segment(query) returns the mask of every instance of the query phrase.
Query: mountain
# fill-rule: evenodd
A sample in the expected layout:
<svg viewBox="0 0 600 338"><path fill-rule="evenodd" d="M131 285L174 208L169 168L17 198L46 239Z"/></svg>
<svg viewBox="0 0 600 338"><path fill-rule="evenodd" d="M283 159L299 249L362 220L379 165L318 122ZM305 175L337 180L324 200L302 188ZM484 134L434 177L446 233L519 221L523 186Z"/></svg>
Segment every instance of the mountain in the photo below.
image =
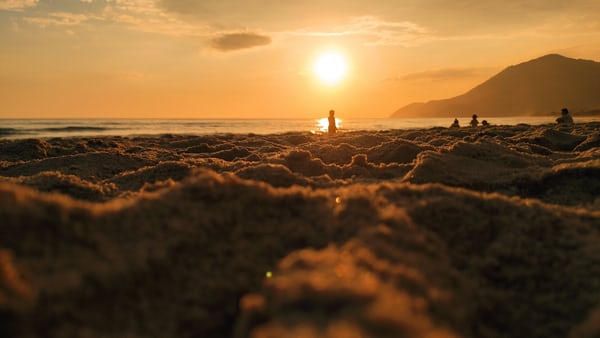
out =
<svg viewBox="0 0 600 338"><path fill-rule="evenodd" d="M424 103L413 103L403 107L394 112L391 117L463 117L477 114L482 118L489 117L537 115L547 114L558 111L565 106L574 112L591 110L600 108L600 63L594 61L568 58L557 54L551 54L509 67L464 94L449 99L435 100Z"/></svg>

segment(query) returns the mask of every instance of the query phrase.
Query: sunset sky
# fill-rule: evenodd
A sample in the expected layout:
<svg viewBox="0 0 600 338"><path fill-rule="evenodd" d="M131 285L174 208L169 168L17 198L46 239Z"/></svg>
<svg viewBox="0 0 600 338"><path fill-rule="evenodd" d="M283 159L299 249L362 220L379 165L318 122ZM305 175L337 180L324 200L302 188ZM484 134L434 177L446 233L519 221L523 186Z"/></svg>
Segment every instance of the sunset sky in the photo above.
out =
<svg viewBox="0 0 600 338"><path fill-rule="evenodd" d="M600 0L338 0L320 1L231 0L0 0L0 118L309 118L326 116L329 109L335 109L338 117L386 117L407 103L450 97L461 94L508 66L550 53L558 53L569 57L600 60ZM345 70L336 83L326 82L314 72L315 62L326 51L346 60Z"/></svg>

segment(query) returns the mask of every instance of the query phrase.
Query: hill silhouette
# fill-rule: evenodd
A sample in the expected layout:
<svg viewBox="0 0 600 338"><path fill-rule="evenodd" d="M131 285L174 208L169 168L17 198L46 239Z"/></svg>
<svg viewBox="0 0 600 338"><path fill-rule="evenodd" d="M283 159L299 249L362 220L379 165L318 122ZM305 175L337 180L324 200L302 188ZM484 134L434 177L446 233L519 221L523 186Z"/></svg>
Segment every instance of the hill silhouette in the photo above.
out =
<svg viewBox="0 0 600 338"><path fill-rule="evenodd" d="M460 117L475 114L482 116L493 116L497 117L508 116L543 115L558 111L563 107L567 107L572 111L589 111L600 108L600 63L588 60L568 58L557 54L551 54L509 67L464 94L449 99L435 100L424 103L413 103L403 107L394 112L391 117Z"/></svg>

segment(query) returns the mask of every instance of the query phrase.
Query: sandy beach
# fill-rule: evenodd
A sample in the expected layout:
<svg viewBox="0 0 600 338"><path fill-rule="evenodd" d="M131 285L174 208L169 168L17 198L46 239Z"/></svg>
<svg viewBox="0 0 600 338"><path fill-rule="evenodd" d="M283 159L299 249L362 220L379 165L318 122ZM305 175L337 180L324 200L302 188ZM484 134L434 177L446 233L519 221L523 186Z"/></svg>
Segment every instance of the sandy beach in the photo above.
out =
<svg viewBox="0 0 600 338"><path fill-rule="evenodd" d="M204 136L106 137L0 140L0 337L305 337L413 337L442 338L557 337L600 337L600 123L584 123L568 127L519 125L476 128L344 132L333 136L298 132L272 135L228 134Z"/></svg>

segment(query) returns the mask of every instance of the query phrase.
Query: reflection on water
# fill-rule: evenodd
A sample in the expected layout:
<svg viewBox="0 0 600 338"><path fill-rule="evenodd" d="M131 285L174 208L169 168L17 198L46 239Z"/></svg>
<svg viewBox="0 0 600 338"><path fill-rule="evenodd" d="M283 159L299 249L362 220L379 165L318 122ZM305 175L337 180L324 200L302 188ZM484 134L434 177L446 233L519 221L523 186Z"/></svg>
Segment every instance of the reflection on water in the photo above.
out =
<svg viewBox="0 0 600 338"><path fill-rule="evenodd" d="M328 132L328 127L329 123L328 122L328 118L323 118L316 120L316 124L317 132L324 133ZM338 118L335 118L337 128L339 129L343 128L341 126L342 120Z"/></svg>
<svg viewBox="0 0 600 338"><path fill-rule="evenodd" d="M192 134L196 135L219 134L272 134L292 132L309 132L315 134L328 133L328 118L306 118L304 119L36 119L0 119L0 139L71 137L158 135L165 134ZM436 127L442 127L447 128L452 122L454 118L412 118L408 119L376 118L365 119L347 118L342 119L336 118L337 127L343 132L362 131L374 131L400 129L426 129ZM485 117L491 125L514 125L522 123L533 125L554 124L555 116L544 116L526 117ZM575 123L594 122L600 122L600 116L585 116L580 117L575 115ZM472 117L458 117L462 126L466 125L471 118Z"/></svg>

